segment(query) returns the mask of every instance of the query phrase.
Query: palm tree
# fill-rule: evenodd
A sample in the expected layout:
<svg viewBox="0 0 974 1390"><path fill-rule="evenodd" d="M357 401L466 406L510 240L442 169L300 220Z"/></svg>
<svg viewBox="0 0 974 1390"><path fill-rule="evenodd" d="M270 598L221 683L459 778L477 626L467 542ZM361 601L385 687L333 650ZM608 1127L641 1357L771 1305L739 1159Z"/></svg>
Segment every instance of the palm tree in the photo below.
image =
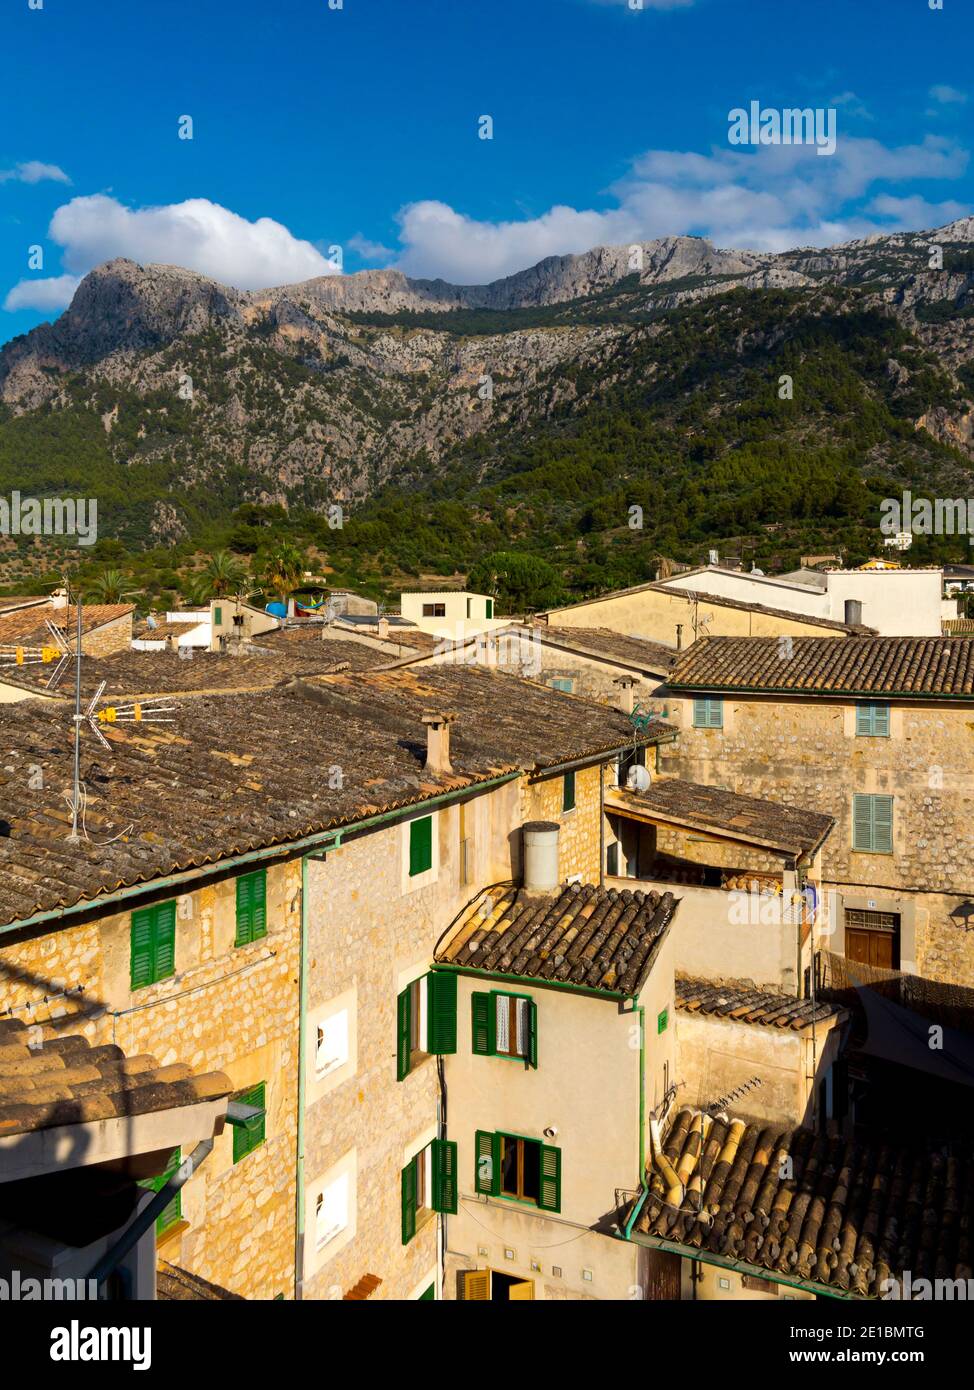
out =
<svg viewBox="0 0 974 1390"><path fill-rule="evenodd" d="M236 556L225 550L219 550L211 556L205 568L204 573L213 597L221 598L238 594L243 590L247 577L245 569Z"/></svg>
<svg viewBox="0 0 974 1390"><path fill-rule="evenodd" d="M115 569L107 569L88 583L86 587L88 596L103 604L112 605L121 603L126 592L124 586L126 579L122 571Z"/></svg>
<svg viewBox="0 0 974 1390"><path fill-rule="evenodd" d="M260 571L261 584L265 592L271 592L279 596L282 602L286 603L291 595L300 588L302 579L307 566L306 558L299 549L290 542L282 542L264 557Z"/></svg>

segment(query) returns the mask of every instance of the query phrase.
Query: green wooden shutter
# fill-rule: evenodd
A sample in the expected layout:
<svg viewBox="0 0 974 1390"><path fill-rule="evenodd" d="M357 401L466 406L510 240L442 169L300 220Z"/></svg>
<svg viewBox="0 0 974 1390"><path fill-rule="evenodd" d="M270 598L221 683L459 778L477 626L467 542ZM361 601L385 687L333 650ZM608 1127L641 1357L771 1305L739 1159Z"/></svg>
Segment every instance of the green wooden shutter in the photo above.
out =
<svg viewBox="0 0 974 1390"><path fill-rule="evenodd" d="M410 822L409 855L410 859L409 872L410 876L416 876L429 870L432 866L432 817L428 816Z"/></svg>
<svg viewBox="0 0 974 1390"><path fill-rule="evenodd" d="M472 1052L478 1055L490 1055L490 1021L493 996L486 992L474 992L471 997L471 1014Z"/></svg>
<svg viewBox="0 0 974 1390"><path fill-rule="evenodd" d="M872 834L874 851L878 853L892 854L893 848L893 830L892 826L893 800L890 796L877 795L872 797L872 817L873 827Z"/></svg>
<svg viewBox="0 0 974 1390"><path fill-rule="evenodd" d="M454 974L432 971L428 977L428 1051L438 1054L455 1054L457 1050L457 980Z"/></svg>
<svg viewBox="0 0 974 1390"><path fill-rule="evenodd" d="M403 1080L410 1071L411 1045L411 991L408 987L397 997L397 1080Z"/></svg>
<svg viewBox="0 0 974 1390"><path fill-rule="evenodd" d="M181 1219L181 1188L156 1218L155 1226L157 1237L162 1235ZM159 1192L168 1182L181 1164L181 1149L177 1148L172 1153L163 1174L150 1179L142 1180L137 1185L155 1193Z"/></svg>
<svg viewBox="0 0 974 1390"><path fill-rule="evenodd" d="M541 1209L556 1212L560 1211L561 1193L561 1152L558 1147L541 1144L541 1175L538 1205Z"/></svg>
<svg viewBox="0 0 974 1390"><path fill-rule="evenodd" d="M416 1233L417 1195L417 1169L418 1155L410 1160L401 1172L401 1222L402 1244L407 1245Z"/></svg>
<svg viewBox="0 0 974 1390"><path fill-rule="evenodd" d="M871 799L868 795L854 794L853 799L853 850L872 850L872 828Z"/></svg>
<svg viewBox="0 0 974 1390"><path fill-rule="evenodd" d="M476 1154L475 1191L485 1195L496 1195L499 1191L500 1172L499 1153L499 1136L491 1132L477 1131L475 1150Z"/></svg>
<svg viewBox="0 0 974 1390"><path fill-rule="evenodd" d="M154 910L150 908L133 912L131 919L130 950L130 980L132 991L153 983Z"/></svg>
<svg viewBox="0 0 974 1390"><path fill-rule="evenodd" d="M857 735L880 737L888 737L890 728L890 705L880 702L864 702L856 706L856 731Z"/></svg>
<svg viewBox="0 0 974 1390"><path fill-rule="evenodd" d="M233 1162L237 1163L263 1143L266 1136L266 1083L262 1082L245 1091L237 1094L234 1098L244 1104L259 1108L263 1113L241 1125L233 1125Z"/></svg>
<svg viewBox="0 0 974 1390"><path fill-rule="evenodd" d="M432 1178L433 1196L432 1207L438 1212L457 1214L458 1210L457 1169L457 1142L438 1139L432 1142Z"/></svg>
<svg viewBox="0 0 974 1390"><path fill-rule="evenodd" d="M251 943L252 902L252 879L250 875L244 875L236 878L236 925L235 946L241 946Z"/></svg>
<svg viewBox="0 0 974 1390"><path fill-rule="evenodd" d="M267 935L266 890L266 870L262 870L253 876L254 881L252 907L253 913L251 939L256 940Z"/></svg>
<svg viewBox="0 0 974 1390"><path fill-rule="evenodd" d="M707 701L702 698L694 698L693 703L693 723L694 727L707 727Z"/></svg>
<svg viewBox="0 0 974 1390"><path fill-rule="evenodd" d="M266 935L266 870L260 871L238 877L236 881L236 929L235 946L244 946Z"/></svg>
<svg viewBox="0 0 974 1390"><path fill-rule="evenodd" d="M537 1033L537 1005L533 1000L528 1002L528 1062L531 1067L536 1068L538 1064Z"/></svg>
<svg viewBox="0 0 974 1390"><path fill-rule="evenodd" d="M176 908L175 900L156 906L154 977L157 982L175 974L175 942Z"/></svg>
<svg viewBox="0 0 974 1390"><path fill-rule="evenodd" d="M575 771L571 771L564 774L563 781L563 792L562 811L568 811L575 808L576 802L575 775Z"/></svg>

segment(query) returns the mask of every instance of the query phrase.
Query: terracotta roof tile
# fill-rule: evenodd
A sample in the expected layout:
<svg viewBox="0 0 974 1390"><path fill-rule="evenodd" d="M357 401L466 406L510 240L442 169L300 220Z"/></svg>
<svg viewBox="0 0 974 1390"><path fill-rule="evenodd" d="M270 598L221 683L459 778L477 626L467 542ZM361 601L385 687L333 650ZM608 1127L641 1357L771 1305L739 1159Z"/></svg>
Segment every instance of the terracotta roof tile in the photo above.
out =
<svg viewBox="0 0 974 1390"><path fill-rule="evenodd" d="M46 605L19 609L6 614L0 612L0 645L48 643L50 636L45 620L49 620L64 631L70 640L76 632L76 611L73 606L59 608ZM120 604L116 605L82 605L82 630L84 634L132 613L134 609L133 605Z"/></svg>
<svg viewBox="0 0 974 1390"><path fill-rule="evenodd" d="M803 692L835 693L852 696L891 695L928 698L961 697L974 698L974 637L852 637L843 641L809 637L708 637L696 641L668 676L667 683L672 690Z"/></svg>
<svg viewBox="0 0 974 1390"><path fill-rule="evenodd" d="M712 981L676 977L676 1006L684 1011L721 1017L732 1021L800 1031L816 1022L837 1016L842 1011L833 1004L763 991L748 986L716 984Z"/></svg>

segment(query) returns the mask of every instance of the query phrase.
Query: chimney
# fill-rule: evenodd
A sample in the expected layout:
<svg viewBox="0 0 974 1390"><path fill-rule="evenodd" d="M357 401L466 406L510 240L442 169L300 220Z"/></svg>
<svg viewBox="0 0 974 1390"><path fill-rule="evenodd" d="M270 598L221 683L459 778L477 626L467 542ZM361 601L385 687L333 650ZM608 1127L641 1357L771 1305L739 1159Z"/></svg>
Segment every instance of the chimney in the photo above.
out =
<svg viewBox="0 0 974 1390"><path fill-rule="evenodd" d="M683 624L676 624L676 650L678 651L682 650L682 640Z"/></svg>
<svg viewBox="0 0 974 1390"><path fill-rule="evenodd" d="M549 892L558 887L560 882L559 869L559 825L555 822L530 822L523 825L523 880L525 891L540 893Z"/></svg>
<svg viewBox="0 0 974 1390"><path fill-rule="evenodd" d="M378 618L377 627L377 635L380 640L387 640L389 633L389 623L387 618L383 616Z"/></svg>
<svg viewBox="0 0 974 1390"><path fill-rule="evenodd" d="M626 675L615 679L613 683L620 687L619 708L621 712L628 715L632 714L634 706L634 688L637 682L634 677Z"/></svg>
<svg viewBox="0 0 974 1390"><path fill-rule="evenodd" d="M434 776L452 775L453 771L450 759L450 725L458 716L454 713L439 713L427 712L422 715L423 722L427 729L427 754L424 770Z"/></svg>
<svg viewBox="0 0 974 1390"><path fill-rule="evenodd" d="M851 625L862 625L862 601L851 599L846 599L844 605L845 623Z"/></svg>

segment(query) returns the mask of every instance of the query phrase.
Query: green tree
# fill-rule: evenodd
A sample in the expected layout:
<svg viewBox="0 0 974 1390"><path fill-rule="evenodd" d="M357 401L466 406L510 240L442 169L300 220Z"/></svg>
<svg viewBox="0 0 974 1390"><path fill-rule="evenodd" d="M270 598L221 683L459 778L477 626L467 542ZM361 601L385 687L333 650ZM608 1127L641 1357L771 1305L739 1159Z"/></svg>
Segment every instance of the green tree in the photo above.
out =
<svg viewBox="0 0 974 1390"><path fill-rule="evenodd" d="M512 612L525 612L556 606L563 596L564 591L559 575L548 562L534 555L512 552L496 551L475 564L468 575L468 587L475 591L495 595L502 606Z"/></svg>

